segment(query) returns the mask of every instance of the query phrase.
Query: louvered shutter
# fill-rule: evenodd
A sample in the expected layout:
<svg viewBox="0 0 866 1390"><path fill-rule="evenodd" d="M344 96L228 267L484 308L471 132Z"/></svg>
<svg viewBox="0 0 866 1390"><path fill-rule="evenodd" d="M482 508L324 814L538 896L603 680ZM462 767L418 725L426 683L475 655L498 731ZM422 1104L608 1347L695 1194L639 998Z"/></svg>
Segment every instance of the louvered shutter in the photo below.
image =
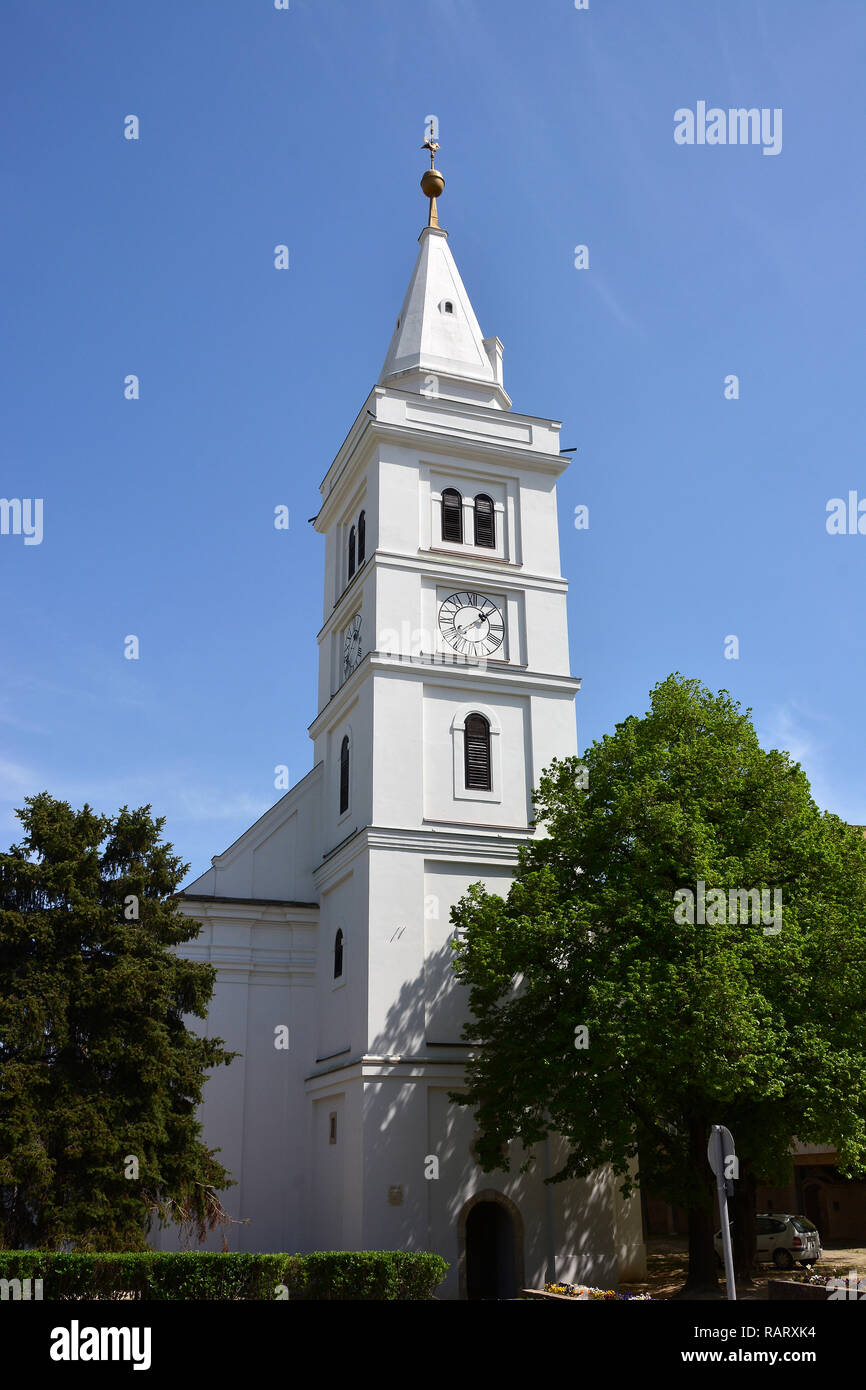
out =
<svg viewBox="0 0 866 1390"><path fill-rule="evenodd" d="M446 489L442 496L442 541L456 542L460 543L463 539L462 500L460 493L453 489Z"/></svg>
<svg viewBox="0 0 866 1390"><path fill-rule="evenodd" d="M493 503L490 497L484 495L480 495L475 498L474 507L474 519L475 545L484 547L495 548L495 528Z"/></svg>
<svg viewBox="0 0 866 1390"><path fill-rule="evenodd" d="M468 717L465 722L464 736L465 758L465 785L467 789L491 790L490 741L490 730L488 722L483 716L475 714Z"/></svg>

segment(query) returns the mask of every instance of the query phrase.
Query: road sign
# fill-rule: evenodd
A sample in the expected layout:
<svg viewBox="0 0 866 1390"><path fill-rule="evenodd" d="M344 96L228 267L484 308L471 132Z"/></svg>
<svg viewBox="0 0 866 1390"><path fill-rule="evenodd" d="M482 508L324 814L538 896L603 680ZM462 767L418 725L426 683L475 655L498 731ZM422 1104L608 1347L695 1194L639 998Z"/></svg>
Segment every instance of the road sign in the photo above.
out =
<svg viewBox="0 0 866 1390"><path fill-rule="evenodd" d="M710 1166L717 1178L722 1176L727 1180L728 1176L725 1172L726 1160L736 1155L734 1140L729 1130L724 1126L713 1126L708 1143L707 1154ZM719 1165L719 1155L717 1134L721 1136L721 1171Z"/></svg>

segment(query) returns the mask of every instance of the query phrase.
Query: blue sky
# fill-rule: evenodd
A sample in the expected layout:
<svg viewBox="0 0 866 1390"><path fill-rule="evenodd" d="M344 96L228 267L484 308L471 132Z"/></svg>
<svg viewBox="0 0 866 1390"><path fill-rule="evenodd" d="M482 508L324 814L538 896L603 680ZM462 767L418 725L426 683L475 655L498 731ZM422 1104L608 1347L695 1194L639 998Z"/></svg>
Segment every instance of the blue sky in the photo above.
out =
<svg viewBox="0 0 866 1390"><path fill-rule="evenodd" d="M866 824L864 585L866 535L827 535L828 499L866 493L864 458L864 194L866 9L860 0L594 1L582 12L569 0L295 0L282 12L269 0L152 0L146 5L43 6L12 0L4 7L2 186L6 211L0 272L6 309L1 497L45 499L42 544L0 534L0 843L17 838L13 808L38 790L105 810L150 802L195 873L275 800L274 765L299 778L310 768L324 544L305 520L318 510L318 485L379 371L418 248L425 116L437 114L446 187L439 212L482 328L505 342L505 382L516 410L563 420L563 444L579 448L559 491L563 573L570 579L569 624L581 747L647 706L648 689L676 669L751 705L764 746L785 746L804 764L819 804ZM674 143L674 111L698 105L782 109L782 150ZM290 270L273 269L275 244L290 246ZM273 507L290 507L290 530L273 530ZM123 399L126 374L140 376L140 400ZM123 659L124 636L140 637L140 660ZM140 117L140 140L122 138L126 115ZM575 505L589 506L589 530L573 528ZM739 376L739 400L724 399L727 375ZM589 246L589 268L574 269L577 244ZM724 659L727 635L739 637L739 659Z"/></svg>

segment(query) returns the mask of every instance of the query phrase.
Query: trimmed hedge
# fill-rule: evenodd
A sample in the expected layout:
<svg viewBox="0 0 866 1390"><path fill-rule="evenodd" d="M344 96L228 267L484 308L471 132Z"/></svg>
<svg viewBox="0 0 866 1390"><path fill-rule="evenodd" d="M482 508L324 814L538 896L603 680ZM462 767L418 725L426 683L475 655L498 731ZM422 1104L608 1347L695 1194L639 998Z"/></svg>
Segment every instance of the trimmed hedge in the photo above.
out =
<svg viewBox="0 0 866 1390"><path fill-rule="evenodd" d="M304 1255L195 1252L174 1253L144 1252L110 1254L59 1253L43 1251L0 1251L0 1279L42 1279L44 1301L130 1298L149 1301L182 1300L274 1300L280 1297L295 1300L430 1300L449 1267L441 1257L424 1252L320 1252Z"/></svg>
<svg viewBox="0 0 866 1390"><path fill-rule="evenodd" d="M297 1257L302 1263L301 1280L290 1296L306 1300L425 1300L433 1298L435 1290L447 1272L449 1265L442 1257L426 1252L366 1252L317 1252Z"/></svg>

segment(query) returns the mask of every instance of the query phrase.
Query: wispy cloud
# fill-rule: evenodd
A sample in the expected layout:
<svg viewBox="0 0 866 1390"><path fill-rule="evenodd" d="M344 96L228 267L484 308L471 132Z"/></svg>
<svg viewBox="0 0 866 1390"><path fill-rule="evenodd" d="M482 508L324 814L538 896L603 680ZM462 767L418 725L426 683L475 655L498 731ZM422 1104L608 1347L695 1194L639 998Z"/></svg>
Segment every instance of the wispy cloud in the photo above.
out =
<svg viewBox="0 0 866 1390"><path fill-rule="evenodd" d="M865 817L862 794L852 794L852 788L838 784L838 779L832 774L827 743L823 731L827 728L829 721L826 715L813 713L790 701L776 707L761 721L756 720L756 727L762 747L787 751L793 760L800 764L809 779L813 798L822 809L829 811L854 824L862 824Z"/></svg>
<svg viewBox="0 0 866 1390"><path fill-rule="evenodd" d="M179 823L199 825L244 821L251 825L283 794L275 792L272 798L251 795L247 790L226 787L197 778L193 771L174 768L146 773L87 779L86 783L77 778L65 779L54 770L50 772L0 757L0 831L20 830L20 823L14 813L15 807L23 804L24 797L49 787L53 795L77 807L87 802L98 811L112 814L122 805L134 807L151 804L154 815L166 816L168 831Z"/></svg>
<svg viewBox="0 0 866 1390"><path fill-rule="evenodd" d="M605 305L618 321L622 325L634 333L644 338L648 336L646 329L624 309L610 289L599 275L597 270L593 270L592 274L588 277L590 284Z"/></svg>
<svg viewBox="0 0 866 1390"><path fill-rule="evenodd" d="M0 756L0 797L6 798L13 796L32 794L39 775L34 773L33 769L23 764Z"/></svg>
<svg viewBox="0 0 866 1390"><path fill-rule="evenodd" d="M10 727L22 732L44 735L50 731L44 726L39 725L7 708L0 706L0 724Z"/></svg>
<svg viewBox="0 0 866 1390"><path fill-rule="evenodd" d="M775 707L758 733L762 743L766 747L777 748L788 752L794 761L800 763L807 772L820 761L820 746L814 734L806 728L798 711L790 705Z"/></svg>

